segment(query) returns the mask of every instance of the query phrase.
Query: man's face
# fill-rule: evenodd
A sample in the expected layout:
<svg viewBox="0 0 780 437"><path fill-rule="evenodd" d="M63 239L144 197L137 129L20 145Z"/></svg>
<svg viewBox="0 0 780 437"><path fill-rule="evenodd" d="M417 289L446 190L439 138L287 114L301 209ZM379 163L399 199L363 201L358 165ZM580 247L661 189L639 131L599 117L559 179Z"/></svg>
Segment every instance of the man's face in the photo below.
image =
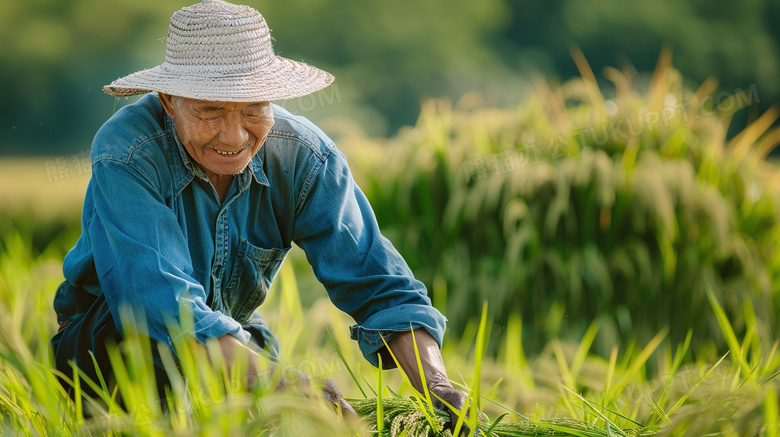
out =
<svg viewBox="0 0 780 437"><path fill-rule="evenodd" d="M160 94L160 99L167 113L174 119L180 140L189 154L210 175L233 175L242 171L262 146L274 122L270 102L247 103L243 102L219 102L203 101Z"/></svg>

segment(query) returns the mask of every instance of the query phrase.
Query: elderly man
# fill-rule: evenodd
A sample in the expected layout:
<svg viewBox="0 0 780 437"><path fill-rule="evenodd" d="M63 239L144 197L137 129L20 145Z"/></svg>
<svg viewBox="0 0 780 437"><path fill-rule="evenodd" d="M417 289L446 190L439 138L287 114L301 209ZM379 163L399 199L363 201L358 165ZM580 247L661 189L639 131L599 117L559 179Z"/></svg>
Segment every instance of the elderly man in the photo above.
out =
<svg viewBox="0 0 780 437"><path fill-rule="evenodd" d="M111 96L151 93L118 111L96 134L91 153L93 170L84 205L81 237L63 262L65 281L57 290L54 303L61 329L51 341L58 370L71 375L70 360L94 380L98 380L91 353L104 377L111 372L105 343L123 341L118 309L124 305L143 311L151 339L173 346L165 323L178 320L182 304L191 310L195 324L187 333L203 343L216 338L228 361L237 356L249 356L249 373L258 371L262 353L275 356L276 340L255 310L263 303L273 280L293 242L302 248L334 304L357 321L350 331L367 360L376 365L387 344L418 389L422 389L412 339L413 327L429 391L459 409L467 396L450 385L439 351L446 320L430 303L425 290L390 243L380 233L370 205L353 180L345 158L325 134L305 118L292 115L269 101L299 97L327 87L334 77L309 65L275 56L266 22L256 10L218 0L206 0L178 11L171 17L164 64L118 79L103 89ZM334 387L328 388L332 400L348 412L352 410ZM165 372L158 366L158 377L165 381Z"/></svg>

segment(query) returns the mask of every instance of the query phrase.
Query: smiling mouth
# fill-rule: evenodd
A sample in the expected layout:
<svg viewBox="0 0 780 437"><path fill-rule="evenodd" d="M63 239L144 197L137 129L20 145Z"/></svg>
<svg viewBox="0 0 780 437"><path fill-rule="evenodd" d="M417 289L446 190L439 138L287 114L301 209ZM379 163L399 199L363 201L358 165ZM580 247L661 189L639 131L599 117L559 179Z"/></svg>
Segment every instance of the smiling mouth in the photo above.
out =
<svg viewBox="0 0 780 437"><path fill-rule="evenodd" d="M232 156L237 154L239 153L244 149L236 151L232 152L222 151L215 149L214 150L219 154L225 156Z"/></svg>

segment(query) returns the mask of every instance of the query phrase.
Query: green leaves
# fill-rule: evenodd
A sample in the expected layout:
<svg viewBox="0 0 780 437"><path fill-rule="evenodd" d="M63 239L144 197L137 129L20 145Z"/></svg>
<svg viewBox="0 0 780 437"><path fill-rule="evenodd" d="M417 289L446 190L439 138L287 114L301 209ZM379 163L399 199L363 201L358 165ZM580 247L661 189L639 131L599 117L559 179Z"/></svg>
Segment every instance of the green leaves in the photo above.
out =
<svg viewBox="0 0 780 437"><path fill-rule="evenodd" d="M640 78L613 69L607 72L616 89L600 90L583 57L576 60L586 77L558 85L541 83L516 109L505 111L475 104L470 97L454 104L443 100L424 103L417 126L385 142L356 139L344 147L364 165L354 170L372 188L370 199L382 226L420 279L433 291L434 304L448 310L450 332L460 337L470 319L477 320L480 302L489 301L493 321L504 327L513 314L520 314L526 328L525 345L535 352L555 336L579 338L596 318L606 324L594 348L603 355L610 353L608 343L636 338L645 343L666 328L673 343L682 341L691 327L696 333L693 344L703 337L727 345L707 304L707 287L718 296L739 296L725 300L723 310L738 330L745 326L742 302L753 301L758 318L770 324L755 324L757 338L766 338L780 329L778 289L772 285L780 279L780 248L773 243L780 234L778 187L777 169L760 159L780 138L769 122L778 115L770 111L727 144L724 133L732 113L752 101L744 91L729 96L730 111L718 110L710 81L695 92L686 89L678 72L670 67L671 56L664 52L647 91L630 86ZM555 332L546 330L553 305L563 305L568 321Z"/></svg>

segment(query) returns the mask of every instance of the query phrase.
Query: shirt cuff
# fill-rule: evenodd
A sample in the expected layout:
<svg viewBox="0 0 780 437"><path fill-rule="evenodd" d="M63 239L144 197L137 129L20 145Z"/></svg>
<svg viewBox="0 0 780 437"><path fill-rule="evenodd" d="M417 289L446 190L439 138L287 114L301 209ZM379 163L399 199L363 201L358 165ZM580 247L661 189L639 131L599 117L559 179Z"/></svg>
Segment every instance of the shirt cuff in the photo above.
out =
<svg viewBox="0 0 780 437"><path fill-rule="evenodd" d="M405 332L419 328L425 329L436 341L441 349L443 337L446 327L446 318L435 308L429 305L415 304L404 304L377 312L370 317L361 325L350 326L350 333L351 339L356 340L361 351L366 360L374 366L378 368L378 352L399 332ZM383 369L397 368L395 362L383 362Z"/></svg>
<svg viewBox="0 0 780 437"><path fill-rule="evenodd" d="M200 343L205 344L209 338L218 338L227 335L231 335L237 339L246 346L250 341L252 335L247 331L237 322L231 318L219 312L213 312L194 324L194 326L188 330L179 334L176 338L186 335L193 335ZM174 345L176 340L168 336L167 343L177 368L179 364L179 357L175 350Z"/></svg>
<svg viewBox="0 0 780 437"><path fill-rule="evenodd" d="M250 333L243 329L241 325L233 319L217 311L215 311L195 323L193 330L198 341L205 344L208 339L221 337L227 334L231 335L245 345L249 342L251 337Z"/></svg>

